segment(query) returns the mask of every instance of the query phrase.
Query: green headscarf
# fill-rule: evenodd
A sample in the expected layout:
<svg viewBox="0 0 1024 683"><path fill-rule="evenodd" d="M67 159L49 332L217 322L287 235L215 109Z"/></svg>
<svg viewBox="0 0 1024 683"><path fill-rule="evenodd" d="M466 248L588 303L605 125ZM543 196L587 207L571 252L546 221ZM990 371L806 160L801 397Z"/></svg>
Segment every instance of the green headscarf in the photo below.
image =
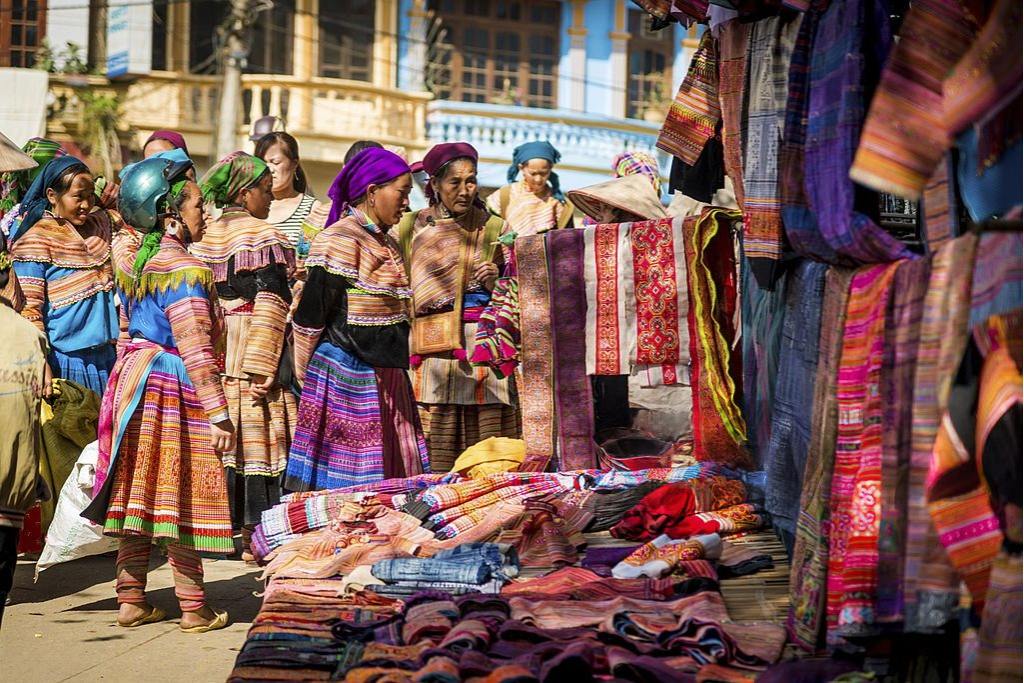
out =
<svg viewBox="0 0 1024 683"><path fill-rule="evenodd" d="M3 173L0 177L0 215L5 214L12 209L21 199L25 192L49 161L57 157L64 156L66 153L57 142L44 138L36 137L31 139L23 146L22 151L31 157L37 162L37 166L26 170Z"/></svg>
<svg viewBox="0 0 1024 683"><path fill-rule="evenodd" d="M212 201L219 207L230 205L240 191L254 185L269 168L263 160L241 151L236 151L227 156L211 168L203 177L200 183L203 199L208 202Z"/></svg>
<svg viewBox="0 0 1024 683"><path fill-rule="evenodd" d="M153 230L145 235L139 247L133 267L133 274L136 281L138 281L146 264L158 253L161 241L164 235L163 227ZM164 201L169 203L177 200L181 195L188 181L187 177L172 183L168 196Z"/></svg>

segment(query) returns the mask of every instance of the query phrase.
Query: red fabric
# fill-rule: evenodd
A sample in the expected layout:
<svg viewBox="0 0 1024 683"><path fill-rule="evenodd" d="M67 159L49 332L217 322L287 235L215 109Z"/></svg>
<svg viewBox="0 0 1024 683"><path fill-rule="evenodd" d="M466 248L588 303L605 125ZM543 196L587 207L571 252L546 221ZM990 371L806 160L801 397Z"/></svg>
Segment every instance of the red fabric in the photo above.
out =
<svg viewBox="0 0 1024 683"><path fill-rule="evenodd" d="M24 519L23 526L19 533L17 549L18 554L27 553L40 554L43 548L43 537L41 529L41 507L37 504L32 507L27 513Z"/></svg>
<svg viewBox="0 0 1024 683"><path fill-rule="evenodd" d="M624 514L623 519L610 530L611 535L617 538L641 541L651 540L665 533L673 538L681 538L693 535L686 531L695 523L689 518L697 513L722 509L744 502L746 491L742 482L721 477L715 477L708 479L688 481L661 486L645 496L638 504Z"/></svg>

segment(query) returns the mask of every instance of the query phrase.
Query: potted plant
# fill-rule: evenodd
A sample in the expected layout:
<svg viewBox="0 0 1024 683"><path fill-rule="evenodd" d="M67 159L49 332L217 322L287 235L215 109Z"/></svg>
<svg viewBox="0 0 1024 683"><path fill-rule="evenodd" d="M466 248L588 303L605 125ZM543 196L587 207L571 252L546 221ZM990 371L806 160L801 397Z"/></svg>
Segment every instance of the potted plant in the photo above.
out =
<svg viewBox="0 0 1024 683"><path fill-rule="evenodd" d="M656 82L647 93L644 102L643 117L645 121L661 124L664 121L668 111L669 102L665 96L665 90L662 82Z"/></svg>

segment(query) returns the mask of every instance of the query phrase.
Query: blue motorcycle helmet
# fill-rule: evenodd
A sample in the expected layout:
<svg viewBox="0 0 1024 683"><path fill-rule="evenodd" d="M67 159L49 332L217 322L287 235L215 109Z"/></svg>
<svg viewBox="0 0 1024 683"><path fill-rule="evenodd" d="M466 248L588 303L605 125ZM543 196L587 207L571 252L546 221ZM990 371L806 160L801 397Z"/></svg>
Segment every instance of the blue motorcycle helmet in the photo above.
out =
<svg viewBox="0 0 1024 683"><path fill-rule="evenodd" d="M147 233L155 229L160 218L169 214L167 200L173 184L186 178L186 174L193 166L192 160L174 160L166 158L152 157L124 167L119 175L121 183L118 200L118 211L127 223L141 233Z"/></svg>

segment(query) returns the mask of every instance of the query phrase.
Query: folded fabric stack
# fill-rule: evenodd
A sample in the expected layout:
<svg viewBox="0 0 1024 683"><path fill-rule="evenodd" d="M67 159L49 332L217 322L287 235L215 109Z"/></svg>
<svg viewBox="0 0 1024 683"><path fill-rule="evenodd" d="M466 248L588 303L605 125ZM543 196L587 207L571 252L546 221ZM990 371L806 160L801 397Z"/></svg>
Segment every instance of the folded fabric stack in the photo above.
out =
<svg viewBox="0 0 1024 683"><path fill-rule="evenodd" d="M755 522L753 508L744 517L745 508L714 517L696 517L696 515L742 506L746 500L746 488L742 481L718 476L663 486L646 495L635 507L626 512L621 521L611 529L612 536L632 540L650 540L663 533L673 538L685 538L691 535L725 530L728 519L735 518L735 526L751 527ZM756 519L756 526L760 526L760 521Z"/></svg>
<svg viewBox="0 0 1024 683"><path fill-rule="evenodd" d="M440 590L455 596L474 592L498 593L506 582L519 575L519 561L514 547L500 543L469 543L436 554L431 558L402 558L383 560L373 565L372 575L384 583L369 588L378 594L393 597L408 597L427 589Z"/></svg>

